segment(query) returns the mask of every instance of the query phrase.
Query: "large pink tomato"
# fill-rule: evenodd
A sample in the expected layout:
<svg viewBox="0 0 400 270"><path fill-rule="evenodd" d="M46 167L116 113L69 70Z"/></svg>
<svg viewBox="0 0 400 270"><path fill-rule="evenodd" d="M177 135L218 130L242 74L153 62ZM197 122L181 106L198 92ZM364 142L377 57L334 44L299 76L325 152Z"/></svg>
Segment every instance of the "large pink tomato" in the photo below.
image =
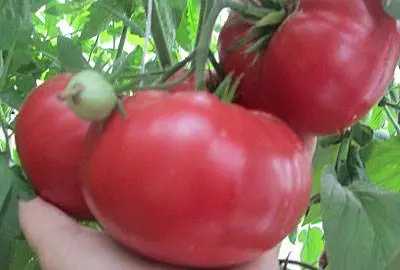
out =
<svg viewBox="0 0 400 270"><path fill-rule="evenodd" d="M128 116L125 120L117 111L104 124L95 123L90 127L86 143L85 158L82 168L82 178L85 197L91 210L112 237L129 249L161 262L188 267L220 267L234 265L253 260L275 246L294 229L307 206L310 193L310 164L303 148L303 144L289 127L278 119L270 115L248 111L238 106L222 102L209 93L191 91L172 93L152 91L144 91L126 99L124 105Z"/></svg>
<svg viewBox="0 0 400 270"><path fill-rule="evenodd" d="M36 89L31 92L24 102L20 109L16 124L16 145L23 168L39 196L58 207L72 216L79 219L89 219L93 218L82 196L78 178L80 160L84 139L90 122L81 120L63 103L57 100L57 96L67 85L73 74L62 74L49 79Z"/></svg>
<svg viewBox="0 0 400 270"><path fill-rule="evenodd" d="M238 103L248 108L260 110L274 114L288 123L298 132L302 134L321 135L339 132L360 120L383 95L391 80L400 55L399 34L395 19L384 12L381 0L300 0L298 9L289 15L273 36L254 67L250 65L254 55L247 55L243 52L249 44L234 50L229 50L230 46L250 32L251 24L242 21L234 22L232 15L221 32L219 43L222 64L226 73L233 71L237 74L244 73Z"/></svg>

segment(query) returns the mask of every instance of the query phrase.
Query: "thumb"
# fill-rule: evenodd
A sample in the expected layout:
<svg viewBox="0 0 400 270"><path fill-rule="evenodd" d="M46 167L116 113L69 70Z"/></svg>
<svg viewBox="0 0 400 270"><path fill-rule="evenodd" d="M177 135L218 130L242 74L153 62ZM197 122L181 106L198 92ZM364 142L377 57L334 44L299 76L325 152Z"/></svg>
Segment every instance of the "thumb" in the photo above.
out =
<svg viewBox="0 0 400 270"><path fill-rule="evenodd" d="M148 270L175 269L175 268L156 265L125 250L114 242L105 234L81 226L74 220L57 208L39 198L26 202L20 202L20 208L19 215L21 228L28 242L37 253L43 270L65 270L69 269L84 270L90 269L103 270L115 269L116 270L137 269Z"/></svg>
<svg viewBox="0 0 400 270"><path fill-rule="evenodd" d="M34 250L40 252L45 247L51 247L57 245L70 237L75 237L78 232L82 230L81 226L74 220L57 208L38 197L28 202L24 201L19 201L19 219L21 228L26 238Z"/></svg>

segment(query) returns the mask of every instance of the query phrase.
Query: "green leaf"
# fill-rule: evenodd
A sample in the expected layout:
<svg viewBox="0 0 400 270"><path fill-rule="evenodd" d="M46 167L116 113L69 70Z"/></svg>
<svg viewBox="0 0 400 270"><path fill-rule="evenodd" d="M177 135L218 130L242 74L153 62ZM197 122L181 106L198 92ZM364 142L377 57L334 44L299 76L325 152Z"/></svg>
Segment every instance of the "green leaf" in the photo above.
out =
<svg viewBox="0 0 400 270"><path fill-rule="evenodd" d="M98 2L94 2L91 6L89 10L90 12L89 18L84 27L81 33L80 38L80 39L85 40L89 39L97 35L110 21L110 13L106 10L100 7L98 3ZM101 1L99 2L104 2L105 1Z"/></svg>
<svg viewBox="0 0 400 270"><path fill-rule="evenodd" d="M17 91L20 93L29 93L32 89L36 87L36 81L31 75L25 74L19 74L19 75L15 84L16 90Z"/></svg>
<svg viewBox="0 0 400 270"><path fill-rule="evenodd" d="M391 191L400 191L400 164L399 160L400 154L400 136L397 136L385 141L376 141L372 143L368 150L368 157L365 163L366 167L366 174L374 184L387 189Z"/></svg>
<svg viewBox="0 0 400 270"><path fill-rule="evenodd" d="M36 12L39 9L44 5L50 2L52 0L32 0L31 6L31 10L32 12Z"/></svg>
<svg viewBox="0 0 400 270"><path fill-rule="evenodd" d="M12 89L8 89L5 91L1 91L0 94L0 99L1 99L9 106L13 108L18 109L23 100L23 99L20 93Z"/></svg>
<svg viewBox="0 0 400 270"><path fill-rule="evenodd" d="M299 237L299 241L303 243L303 247L301 251L301 258L302 262L309 263L307 264L317 265L318 259L322 252L324 247L323 234L322 230L317 227L312 227L308 226L308 227L300 232Z"/></svg>
<svg viewBox="0 0 400 270"><path fill-rule="evenodd" d="M14 188L14 175L10 170L8 166L8 160L4 154L0 154L0 176L1 174L0 183L0 237L0 264L3 270L8 270L12 259L12 255L13 249L14 239L17 234L19 230L18 217L18 204L17 195Z"/></svg>
<svg viewBox="0 0 400 270"><path fill-rule="evenodd" d="M315 204L313 205L312 205L309 211L305 217L302 224L304 225L311 224L315 224L321 222L322 217L321 216L321 209L320 204Z"/></svg>
<svg viewBox="0 0 400 270"><path fill-rule="evenodd" d="M82 55L81 48L70 39L65 37L59 36L57 40L58 50L58 58L66 71L77 72L87 67L86 61Z"/></svg>
<svg viewBox="0 0 400 270"><path fill-rule="evenodd" d="M337 154L339 147L338 145L332 145L328 147L323 147L318 143L314 154L313 161L313 173L314 171L313 177L314 181L313 184L313 195L319 193L320 189L320 181L323 174L324 169L326 165L331 165L335 164L336 160Z"/></svg>
<svg viewBox="0 0 400 270"><path fill-rule="evenodd" d="M23 176L22 170L20 166L14 166L10 168L10 169L13 174L14 180L15 189L20 199L28 201L35 198L36 194L33 187L29 181Z"/></svg>
<svg viewBox="0 0 400 270"><path fill-rule="evenodd" d="M57 37L59 31L58 30L57 26L56 26L58 22L58 16L55 16L50 14L46 14L46 18L45 23L47 31L47 35L49 38L53 38Z"/></svg>
<svg viewBox="0 0 400 270"><path fill-rule="evenodd" d="M366 125L360 123L356 123L352 128L352 131L353 139L358 145L362 147L367 145L367 144L371 143L374 137L374 130L370 127Z"/></svg>
<svg viewBox="0 0 400 270"><path fill-rule="evenodd" d="M383 3L384 10L390 15L397 19L400 19L400 1L396 0L384 0Z"/></svg>
<svg viewBox="0 0 400 270"><path fill-rule="evenodd" d="M288 236L289 241L294 245L296 244L296 242L298 234L298 228L296 227L292 233Z"/></svg>
<svg viewBox="0 0 400 270"><path fill-rule="evenodd" d="M400 194L377 188L365 182L357 181L352 183L348 188L341 186L338 182L333 170L327 169L323 178L321 189L321 202L324 232L329 256L329 262L332 269L349 270L363 270L368 269L381 270L385 270L390 263L392 259L399 255L400 249L400 243L398 240L400 237Z"/></svg>
<svg viewBox="0 0 400 270"><path fill-rule="evenodd" d="M21 48L16 50L15 49L11 63L10 71L13 72L18 70L21 66L26 65L32 62L32 57L29 51L25 48L23 49Z"/></svg>
<svg viewBox="0 0 400 270"><path fill-rule="evenodd" d="M336 161L337 153L340 145L335 145L321 146L327 141L323 138L319 138L316 149L313 159L313 178L312 195L317 195L320 191L320 182L324 172L325 167L330 165L334 165ZM310 210L305 217L302 224L304 225L317 223L321 221L321 209L319 204L314 204L316 205L311 206Z"/></svg>
<svg viewBox="0 0 400 270"><path fill-rule="evenodd" d="M38 266L38 261L36 257L35 253L26 241L27 240L15 240L14 249L14 253L12 262L10 270L22 270L39 269Z"/></svg>
<svg viewBox="0 0 400 270"><path fill-rule="evenodd" d="M187 9L183 16L181 21L177 29L176 34L176 40L179 45L184 49L189 52L193 49L195 38L196 40L197 29L199 21L199 0L188 0L187 3Z"/></svg>
<svg viewBox="0 0 400 270"><path fill-rule="evenodd" d="M384 111L382 107L375 106L373 109L371 109L367 116L365 118L364 122L374 129L382 128L385 126L386 116Z"/></svg>
<svg viewBox="0 0 400 270"><path fill-rule="evenodd" d="M172 57L172 48L175 43L176 31L177 26L174 23L173 17L171 15L172 8L176 5L177 1L181 0L172 0L168 1L160 0L153 0L152 19L152 34L159 59L161 64L164 68L172 65L173 62ZM148 0L142 0L142 1L147 13Z"/></svg>
<svg viewBox="0 0 400 270"><path fill-rule="evenodd" d="M9 50L12 46L16 38L18 29L20 23L18 19L10 20L1 20L0 18L0 50Z"/></svg>

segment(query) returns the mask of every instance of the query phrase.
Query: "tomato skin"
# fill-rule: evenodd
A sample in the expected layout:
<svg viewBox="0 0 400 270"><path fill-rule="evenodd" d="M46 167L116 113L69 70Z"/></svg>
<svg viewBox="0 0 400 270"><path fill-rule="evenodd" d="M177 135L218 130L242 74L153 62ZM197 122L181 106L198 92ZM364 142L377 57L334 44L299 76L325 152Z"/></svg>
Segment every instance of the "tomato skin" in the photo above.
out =
<svg viewBox="0 0 400 270"><path fill-rule="evenodd" d="M236 103L240 103L242 94L249 89L258 88L260 87L260 83L259 79L262 65L261 61L254 62L255 53L246 53L245 50L250 47L253 43L246 44L237 48L234 48L235 44L250 33L251 24L239 18L238 14L232 12L228 17L227 21L222 28L217 42L219 55L222 68L226 76L231 72L234 72L235 77L243 75L237 92L238 102Z"/></svg>
<svg viewBox="0 0 400 270"><path fill-rule="evenodd" d="M83 198L78 179L79 167L79 160L81 156L84 139L89 126L89 122L81 120L61 101L57 100L57 96L67 85L73 74L65 73L51 78L32 91L21 106L17 119L15 137L17 150L21 160L21 164L38 195L75 218L89 220L94 219Z"/></svg>
<svg viewBox="0 0 400 270"><path fill-rule="evenodd" d="M260 60L260 65L256 72L250 68L241 88L241 93L238 103L248 108L261 110L272 113L286 121L297 131L304 134L321 135L339 132L361 119L382 96L392 77L400 52L399 35L396 25L396 20L385 14L381 6L381 1L369 0L336 1L320 0L301 0L300 9L291 15L275 34ZM238 50L231 56L235 58L235 66L240 66L247 61ZM220 40L230 39L233 31L221 36ZM220 46L222 51L227 49ZM227 68L234 70L234 66Z"/></svg>
<svg viewBox="0 0 400 270"><path fill-rule="evenodd" d="M88 133L82 176L85 197L92 212L112 237L127 248L160 262L189 267L221 267L234 265L253 260L276 245L295 228L308 203L311 183L310 164L303 150L303 144L288 126L273 116L260 113L254 114L236 105L222 103L217 98L206 92L180 92L172 94L164 92L144 91L126 99L124 103L128 117L125 121L117 112L104 124L92 124Z"/></svg>
<svg viewBox="0 0 400 270"><path fill-rule="evenodd" d="M192 75L188 76L188 78L171 88L169 90L170 93L182 92L191 91L195 91L197 90L196 83L196 77L194 73ZM212 88L214 88L218 85L218 80L217 76L215 72L211 72L206 70L204 74L205 84L206 82L206 88L209 90L216 90ZM184 69L180 69L170 77L167 81L169 82L179 80L190 72L190 70Z"/></svg>
<svg viewBox="0 0 400 270"><path fill-rule="evenodd" d="M192 74L185 80L169 90L169 92L174 93L178 92L195 91L196 89L195 84L196 86L196 79L194 74ZM182 69L180 69L167 80L167 82L170 82L178 80L187 75L190 70Z"/></svg>

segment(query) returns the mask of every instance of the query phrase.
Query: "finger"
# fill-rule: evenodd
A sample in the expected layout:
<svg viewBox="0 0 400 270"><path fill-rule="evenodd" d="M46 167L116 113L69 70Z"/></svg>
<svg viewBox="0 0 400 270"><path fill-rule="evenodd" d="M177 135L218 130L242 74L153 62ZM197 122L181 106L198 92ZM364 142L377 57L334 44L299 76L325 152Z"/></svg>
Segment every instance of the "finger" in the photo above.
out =
<svg viewBox="0 0 400 270"><path fill-rule="evenodd" d="M278 270L279 268L278 260L279 250L280 245L278 245L278 246L268 251L260 258L259 259L242 266L235 268L231 270L253 270L257 269L268 270Z"/></svg>
<svg viewBox="0 0 400 270"><path fill-rule="evenodd" d="M149 270L173 269L151 263L125 250L113 241L105 234L81 226L57 208L38 198L28 202L20 202L20 219L21 227L27 240L37 253L43 270L88 270L86 269L107 270L111 269L120 270L136 269Z"/></svg>
<svg viewBox="0 0 400 270"><path fill-rule="evenodd" d="M81 228L78 223L57 208L49 204L38 197L28 202L20 201L19 206L19 213L20 225L23 232L28 241L32 246L36 250L62 242L76 235L76 234Z"/></svg>

